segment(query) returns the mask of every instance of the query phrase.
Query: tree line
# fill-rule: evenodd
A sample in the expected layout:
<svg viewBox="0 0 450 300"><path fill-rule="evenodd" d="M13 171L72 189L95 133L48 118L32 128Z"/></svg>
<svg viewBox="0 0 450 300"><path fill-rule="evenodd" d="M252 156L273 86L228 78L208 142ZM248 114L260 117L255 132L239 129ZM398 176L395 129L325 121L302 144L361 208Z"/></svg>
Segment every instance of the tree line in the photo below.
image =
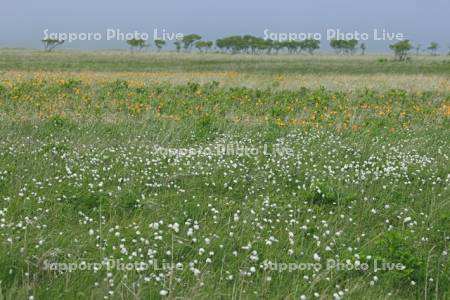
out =
<svg viewBox="0 0 450 300"><path fill-rule="evenodd" d="M310 39L281 41L266 39L250 35L235 35L217 39L215 42L202 40L201 36L197 34L184 35L181 40L175 40L174 44L176 52L190 52L193 48L202 53L206 53L212 50L215 45L217 52L235 54L278 54L281 52L292 54L305 53L314 54L316 50L320 49L320 40ZM334 50L336 54L355 54L359 49L362 56L366 50L366 45L355 39L347 40L334 39L330 41L330 47ZM403 40L390 45L390 49L394 52L396 59L402 61L408 59L410 52L414 47L409 40ZM142 39L128 39L127 44L132 52L138 52L151 46L148 42ZM49 38L42 40L46 51L51 51L58 46L64 43L64 41ZM431 42L427 49L433 56L437 55L439 44L435 42ZM165 40L158 39L153 41L158 52L167 44ZM419 44L415 47L417 56L422 46Z"/></svg>

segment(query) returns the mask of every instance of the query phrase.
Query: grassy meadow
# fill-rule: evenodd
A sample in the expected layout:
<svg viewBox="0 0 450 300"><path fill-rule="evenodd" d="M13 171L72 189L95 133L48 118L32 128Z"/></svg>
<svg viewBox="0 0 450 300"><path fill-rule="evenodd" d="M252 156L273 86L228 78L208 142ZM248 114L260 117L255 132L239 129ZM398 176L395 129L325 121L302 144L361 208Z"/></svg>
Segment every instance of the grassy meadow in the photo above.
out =
<svg viewBox="0 0 450 300"><path fill-rule="evenodd" d="M62 51L50 53L34 50L1 49L0 62L0 299L351 299L450 299L450 57L415 57L409 62L394 62L390 56L241 55Z"/></svg>

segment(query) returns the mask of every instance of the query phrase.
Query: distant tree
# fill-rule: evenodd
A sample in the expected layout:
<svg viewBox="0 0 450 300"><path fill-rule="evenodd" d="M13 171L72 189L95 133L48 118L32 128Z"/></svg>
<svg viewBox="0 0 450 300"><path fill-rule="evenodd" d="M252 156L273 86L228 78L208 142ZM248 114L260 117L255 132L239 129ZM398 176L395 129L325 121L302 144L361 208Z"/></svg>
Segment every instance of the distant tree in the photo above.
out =
<svg viewBox="0 0 450 300"><path fill-rule="evenodd" d="M337 52L335 53L348 54L354 54L357 48L356 48L358 44L358 40L354 39L348 40L340 40L334 39L330 41L330 46ZM361 44L361 50L365 51L365 44L363 47Z"/></svg>
<svg viewBox="0 0 450 300"><path fill-rule="evenodd" d="M265 40L263 39L261 43L261 47L260 48L265 51L266 51L267 54L271 54L273 49L274 49L274 41L270 39Z"/></svg>
<svg viewBox="0 0 450 300"><path fill-rule="evenodd" d="M361 55L365 55L366 47L365 43L361 43L360 46L361 51Z"/></svg>
<svg viewBox="0 0 450 300"><path fill-rule="evenodd" d="M330 47L337 53L335 54L339 54L342 50L342 45L341 47L342 40L332 39L330 42Z"/></svg>
<svg viewBox="0 0 450 300"><path fill-rule="evenodd" d="M138 39L135 38L127 40L127 44L129 45L130 49L133 52L136 48L136 50L140 51L144 48L149 46L144 39Z"/></svg>
<svg viewBox="0 0 450 300"><path fill-rule="evenodd" d="M188 34L190 35L186 35L182 38L183 46L185 50L186 51L190 50L192 46L193 46L195 42L201 40L202 37L200 35L196 34Z"/></svg>
<svg viewBox="0 0 450 300"><path fill-rule="evenodd" d="M205 43L205 47L207 53L211 48L212 48L214 44L213 41L207 41Z"/></svg>
<svg viewBox="0 0 450 300"><path fill-rule="evenodd" d="M320 40L312 39L306 39L302 41L301 42L301 48L306 50L309 54L313 55L315 50L321 49L320 48Z"/></svg>
<svg viewBox="0 0 450 300"><path fill-rule="evenodd" d="M232 51L231 52L233 55L242 51L248 51L249 47L254 47L249 44L249 41L247 41L241 36L228 36L230 37L225 37L216 41L216 46L224 52Z"/></svg>
<svg viewBox="0 0 450 300"><path fill-rule="evenodd" d="M220 51L221 52L225 52L227 50L226 47L226 42L222 39L217 39L216 42L215 41L217 47Z"/></svg>
<svg viewBox="0 0 450 300"><path fill-rule="evenodd" d="M271 50L273 45L273 41L271 40L265 40L261 38L257 37L249 36L245 36L239 41L241 41L240 46L241 50L247 53L249 48L252 54L258 54L266 52L269 53Z"/></svg>
<svg viewBox="0 0 450 300"><path fill-rule="evenodd" d="M420 51L422 46L421 44L417 44L415 48L416 52L416 55L419 56L420 55Z"/></svg>
<svg viewBox="0 0 450 300"><path fill-rule="evenodd" d="M194 47L200 52L202 52L204 41L197 41L194 43Z"/></svg>
<svg viewBox="0 0 450 300"><path fill-rule="evenodd" d="M273 41L273 49L275 50L275 54L278 54L280 50L282 50L284 48L284 44L282 42L275 40L277 41Z"/></svg>
<svg viewBox="0 0 450 300"><path fill-rule="evenodd" d="M45 52L46 51L51 52L53 49L60 45L64 43L64 40L61 40L48 38L47 39L43 39L42 42L44 45Z"/></svg>
<svg viewBox="0 0 450 300"><path fill-rule="evenodd" d="M286 48L289 54L293 54L297 53L300 49L301 43L300 41L290 40L288 41L283 41L282 44L284 48Z"/></svg>
<svg viewBox="0 0 450 300"><path fill-rule="evenodd" d="M260 49L261 40L263 40L251 35L245 35L241 38L242 37L234 37L233 40L238 44L239 44L238 48L241 48L242 51L248 52L250 49L251 54L256 54L256 53L259 47Z"/></svg>
<svg viewBox="0 0 450 300"><path fill-rule="evenodd" d="M428 48L429 51L430 49L431 55L436 56L437 54L437 49L439 48L439 44L436 42L431 42Z"/></svg>
<svg viewBox="0 0 450 300"><path fill-rule="evenodd" d="M176 52L179 53L182 47L182 41L178 40L177 39L174 43L174 44L176 48Z"/></svg>
<svg viewBox="0 0 450 300"><path fill-rule="evenodd" d="M195 47L201 52L208 52L209 48L210 50L213 45L213 42L209 41L199 41L195 42Z"/></svg>
<svg viewBox="0 0 450 300"><path fill-rule="evenodd" d="M266 40L262 38L249 35L242 36L230 36L215 40L217 48L222 52L231 52L232 54L241 53L249 53L253 54L264 53L270 54L275 47L276 49L275 42L269 39Z"/></svg>
<svg viewBox="0 0 450 300"><path fill-rule="evenodd" d="M394 51L395 57L396 59L400 61L404 61L407 59L409 51L412 49L412 45L411 45L409 40L403 40L389 46L392 51Z"/></svg>
<svg viewBox="0 0 450 300"><path fill-rule="evenodd" d="M346 41L346 51L352 54L354 54L357 48L358 42L359 41L355 39L351 39L351 40Z"/></svg>
<svg viewBox="0 0 450 300"><path fill-rule="evenodd" d="M273 48L273 40L269 39L266 40L262 38L256 37L255 37L252 42L252 45L255 50L256 48L256 53L261 54L263 53L270 54Z"/></svg>
<svg viewBox="0 0 450 300"><path fill-rule="evenodd" d="M166 43L166 41L160 39L157 39L153 42L155 42L155 46L157 47L157 51L160 52L163 47Z"/></svg>
<svg viewBox="0 0 450 300"><path fill-rule="evenodd" d="M256 40L252 39L246 40L244 37L240 36L232 36L226 39L227 43L231 50L233 54L235 54L241 52L248 52L248 49L251 48L253 54L256 53L257 49L258 42Z"/></svg>
<svg viewBox="0 0 450 300"><path fill-rule="evenodd" d="M269 39L265 39L250 35L245 35L243 36L230 36L218 39L217 39L215 43L218 49L223 53L229 53L233 54L240 53L263 54L263 53L270 54L274 53L277 54L285 47L291 55L302 51L306 51L311 54L316 50L320 48L320 40L309 39L302 41L293 40L285 41L276 41ZM202 47L202 43L198 41L199 51ZM196 48L198 48L196 43Z"/></svg>

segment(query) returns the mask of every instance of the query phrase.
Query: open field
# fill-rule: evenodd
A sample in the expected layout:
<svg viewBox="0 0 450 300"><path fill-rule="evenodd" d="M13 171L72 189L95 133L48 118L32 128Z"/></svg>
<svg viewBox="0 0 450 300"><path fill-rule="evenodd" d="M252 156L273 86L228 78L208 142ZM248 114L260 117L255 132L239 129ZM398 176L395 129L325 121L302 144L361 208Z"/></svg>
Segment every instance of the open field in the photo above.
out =
<svg viewBox="0 0 450 300"><path fill-rule="evenodd" d="M340 75L347 74L351 75L384 74L404 74L411 75L415 74L440 75L449 76L450 64L450 56L431 57L427 56L419 56L408 62L403 62L394 61L391 55L348 55L342 56L314 55L234 55L213 53L209 54L190 53L137 53L131 54L125 51L97 51L93 52L81 51L59 51L52 53L45 52L38 50L12 50L2 49L0 53L0 71L9 70L18 70L31 71L35 70L60 71L91 71L114 72L120 71L131 72L206 72L204 71L250 73L275 75L300 74L311 74L320 75L327 74Z"/></svg>
<svg viewBox="0 0 450 300"><path fill-rule="evenodd" d="M230 56L218 54L131 54L123 52L42 52L26 50L0 50L0 299L101 299L298 299L303 295L308 299L450 299L450 60L446 57L421 57L405 63L378 60L382 56Z"/></svg>
<svg viewBox="0 0 450 300"><path fill-rule="evenodd" d="M323 88L336 91L351 91L368 89L376 91L384 91L394 89L402 89L414 92L431 91L448 91L450 86L450 75L394 74L384 74L380 73L374 74L344 75L328 74L271 74L243 73L234 71L224 72L207 71L201 72L111 72L85 71L78 72L70 71L5 71L0 74L0 79L15 82L30 79L49 80L54 81L62 78L80 80L85 83L92 82L108 82L120 79L140 82L144 84L156 84L167 83L175 85L186 84L190 82L206 84L216 80L222 87L246 87L255 89L290 90L297 90L303 87L313 89Z"/></svg>

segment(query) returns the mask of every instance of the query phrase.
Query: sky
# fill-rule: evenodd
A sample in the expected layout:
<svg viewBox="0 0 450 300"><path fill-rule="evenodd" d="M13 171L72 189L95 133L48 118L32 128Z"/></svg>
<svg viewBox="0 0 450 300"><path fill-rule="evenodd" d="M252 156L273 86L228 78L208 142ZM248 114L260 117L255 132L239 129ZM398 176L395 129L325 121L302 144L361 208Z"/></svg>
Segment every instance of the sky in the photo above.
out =
<svg viewBox="0 0 450 300"><path fill-rule="evenodd" d="M213 40L227 35L250 34L262 37L275 37L276 33L307 34L320 34L323 51L327 51L328 39L327 33L336 33L338 29L343 33L358 35L364 39L369 52L389 52L388 45L393 43L389 38L396 34L402 34L414 44L422 44L424 49L432 40L440 43L440 52L448 52L450 44L450 0L376 0L372 1L340 0L321 0L309 1L279 0L275 1L257 0L229 0L225 1L201 0L166 0L162 1L146 0L130 0L126 1L110 0L79 0L75 1L59 0L2 0L0 12L0 48L42 48L41 40L48 34L71 34L78 39L83 38L83 34L91 33L91 40L67 42L61 48L94 49L103 49L126 48L124 36L116 34L118 29L123 34L137 31L141 37L147 35L152 41L155 28L160 38L163 30L167 32L166 40L171 44L172 34L179 33L183 34L198 33L206 40ZM378 30L380 40L375 40L374 30ZM384 37L379 33L384 30L390 34Z"/></svg>

